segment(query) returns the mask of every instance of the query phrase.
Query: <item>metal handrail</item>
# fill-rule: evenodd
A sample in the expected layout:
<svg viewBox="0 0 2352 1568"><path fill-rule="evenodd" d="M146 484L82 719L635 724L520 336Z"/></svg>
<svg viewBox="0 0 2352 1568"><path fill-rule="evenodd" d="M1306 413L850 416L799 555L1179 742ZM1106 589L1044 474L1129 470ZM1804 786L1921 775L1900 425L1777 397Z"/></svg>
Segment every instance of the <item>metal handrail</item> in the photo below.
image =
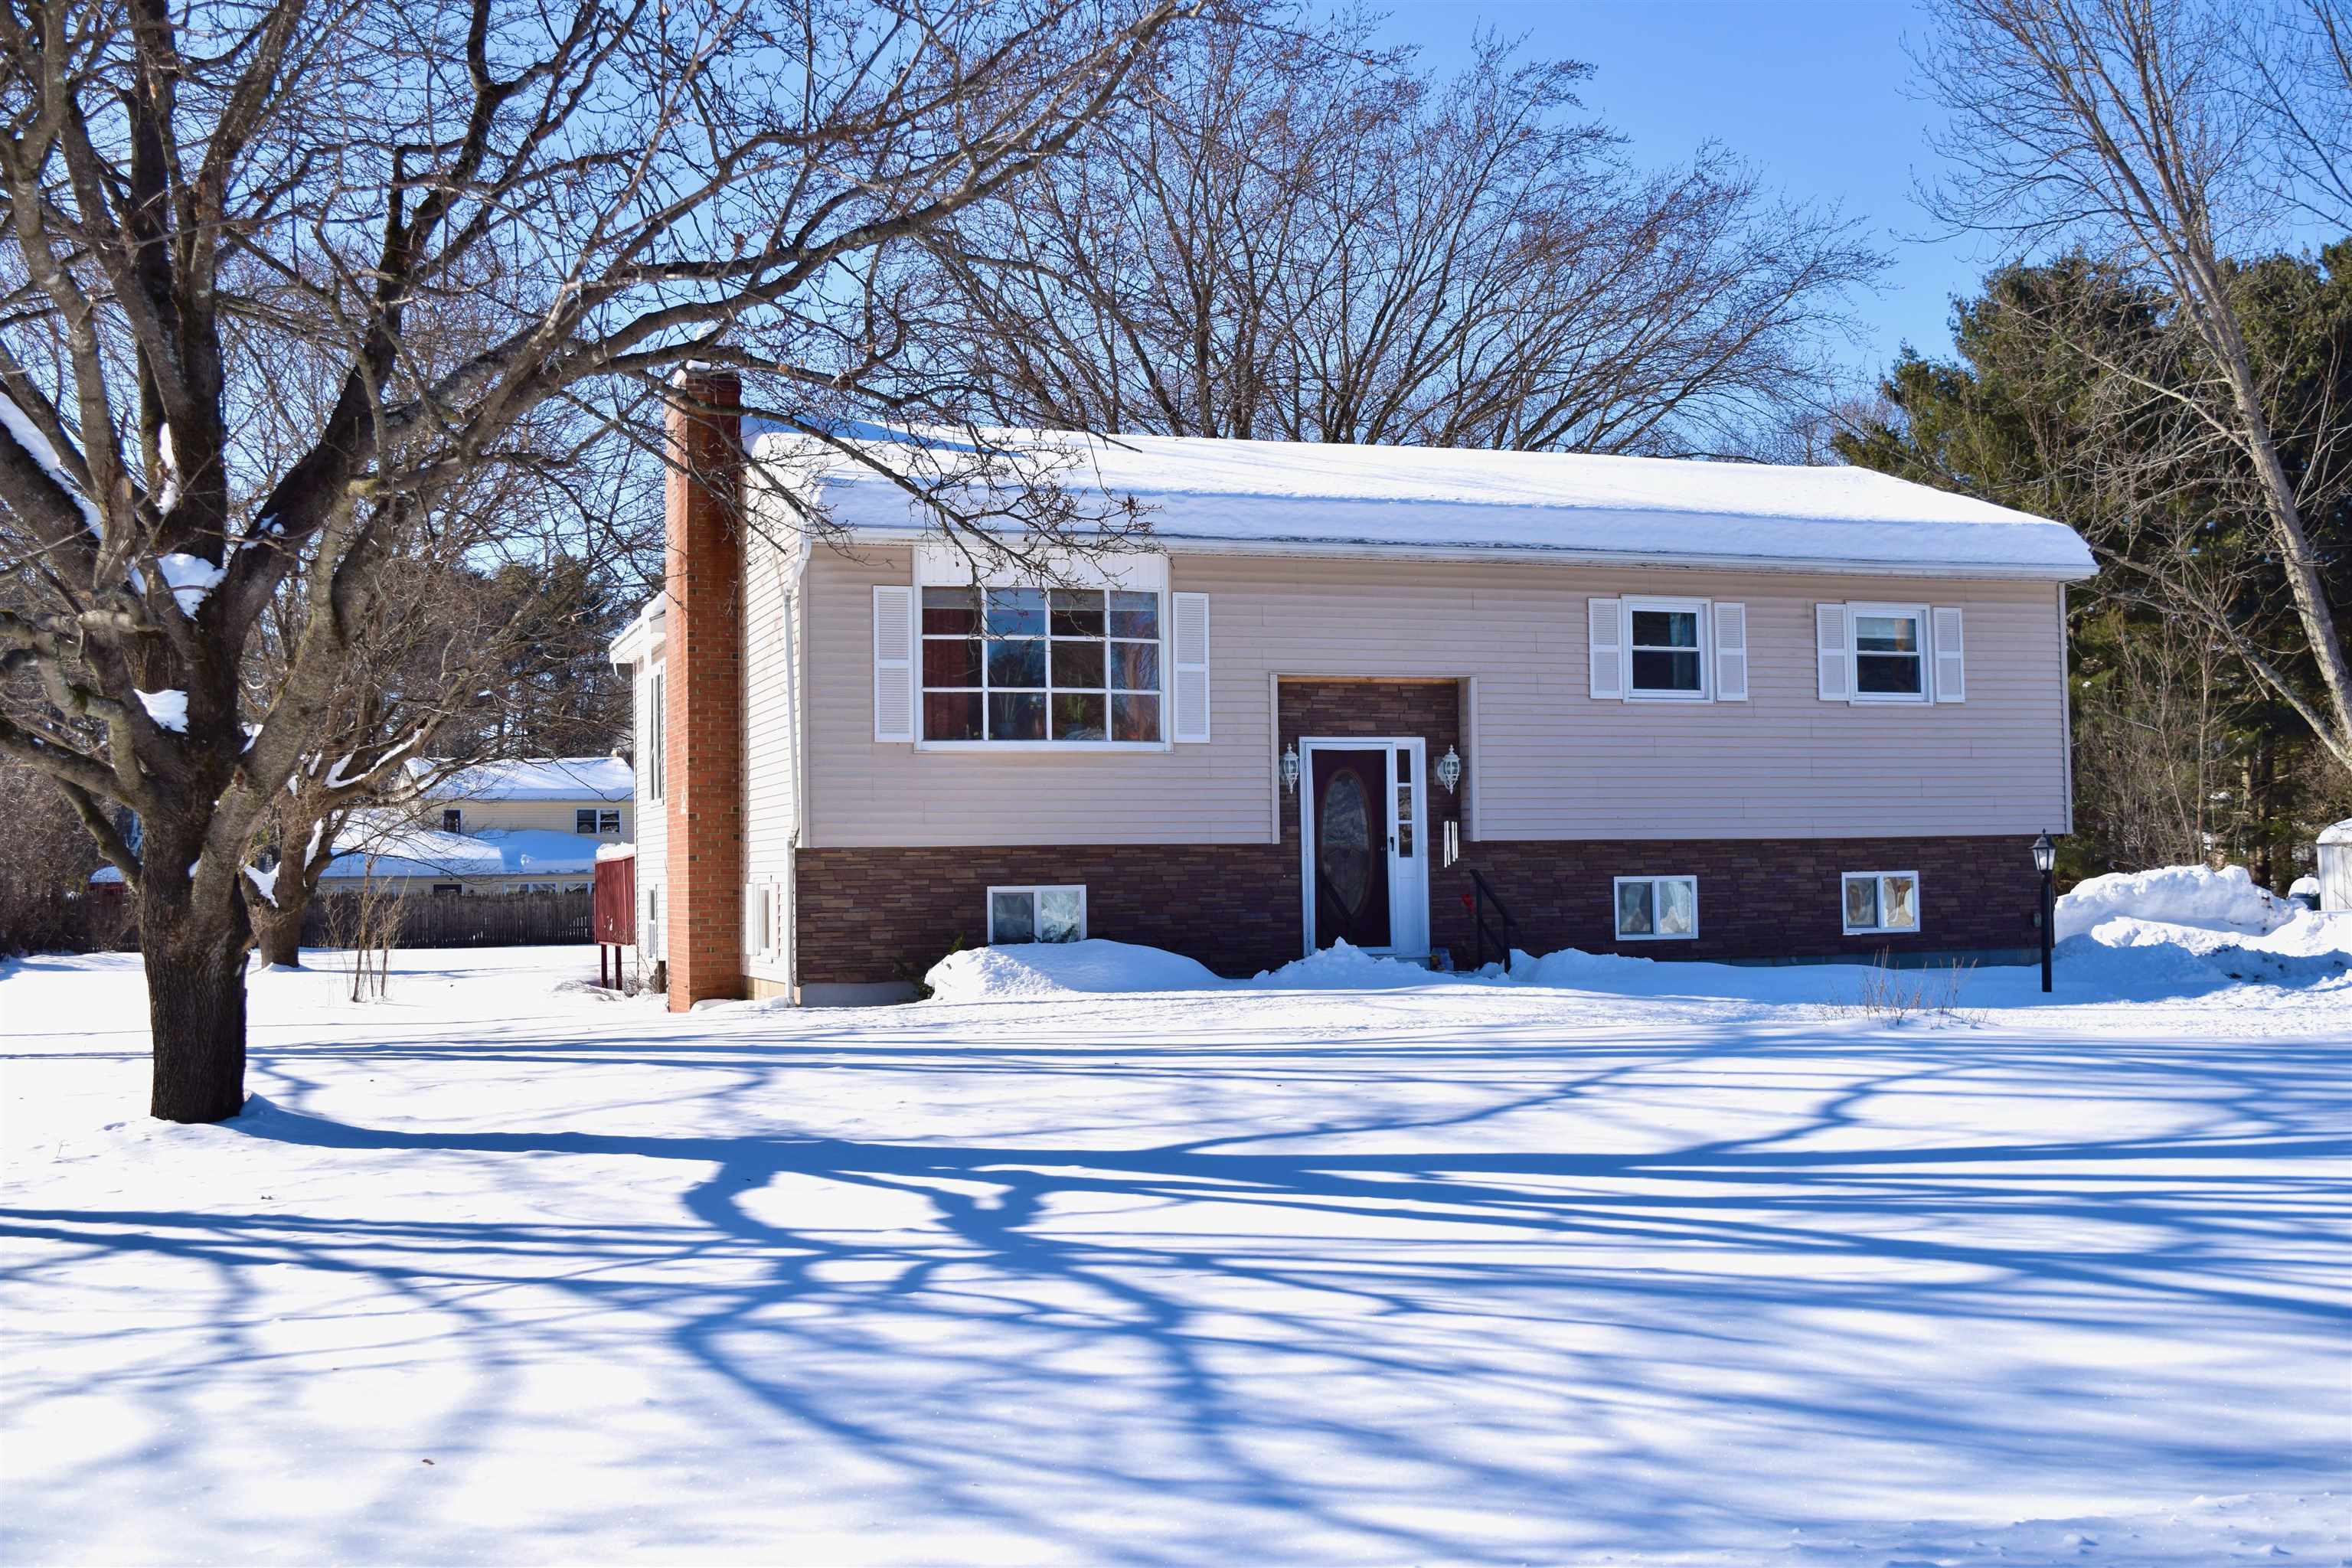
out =
<svg viewBox="0 0 2352 1568"><path fill-rule="evenodd" d="M1490 935L1486 906L1491 901L1499 922L1500 930L1496 942L1499 961L1507 970L1515 935L1515 921L1507 908L1480 872L1474 868L1466 868L1474 884L1475 955L1474 968L1483 968L1486 963L1486 949Z"/></svg>

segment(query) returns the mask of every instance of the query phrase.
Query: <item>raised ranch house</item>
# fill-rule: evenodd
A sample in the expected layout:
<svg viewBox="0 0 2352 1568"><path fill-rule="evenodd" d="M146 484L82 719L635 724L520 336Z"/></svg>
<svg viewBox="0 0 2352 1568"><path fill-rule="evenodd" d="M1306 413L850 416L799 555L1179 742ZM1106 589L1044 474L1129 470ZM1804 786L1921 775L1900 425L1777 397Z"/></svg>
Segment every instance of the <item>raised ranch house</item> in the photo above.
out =
<svg viewBox="0 0 2352 1568"><path fill-rule="evenodd" d="M2039 942L2033 836L2071 826L2063 585L2095 571L2084 543L2064 525L1858 470L1457 450L1041 435L1033 441L1076 460L1062 482L1147 508L1152 549L1067 558L1048 583L974 573L892 478L763 436L748 474L729 462L733 384L714 372L684 388L700 416L672 412L667 587L613 647L636 687L639 939L667 964L672 1006L743 994L833 1003L898 996L950 946L1104 937L1175 949L1229 974L1274 966L1339 940L1379 952L1467 964L1507 911L1513 946L1740 961L1942 955L2021 962ZM954 444L905 438L869 456L935 472ZM789 523L793 500L819 501L844 533L813 547Z"/></svg>

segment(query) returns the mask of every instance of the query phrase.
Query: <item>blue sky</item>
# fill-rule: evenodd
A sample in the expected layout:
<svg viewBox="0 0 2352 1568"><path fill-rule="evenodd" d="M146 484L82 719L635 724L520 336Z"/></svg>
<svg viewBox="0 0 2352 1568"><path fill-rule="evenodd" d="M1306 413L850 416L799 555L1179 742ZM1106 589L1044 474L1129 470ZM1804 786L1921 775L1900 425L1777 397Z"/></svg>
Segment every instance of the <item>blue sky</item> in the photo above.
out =
<svg viewBox="0 0 2352 1568"><path fill-rule="evenodd" d="M1991 260L1978 238L1925 239L1928 222L1912 198L1915 175L1932 175L1937 165L1925 140L1939 111L1912 96L1903 39L1925 21L1915 6L1881 0L1389 0L1388 39L1419 46L1425 66L1447 71L1465 59L1467 41L1482 25L1524 42L1529 57L1580 59L1596 68L1582 94L1589 110L1630 138L1629 156L1649 164L1671 161L1714 139L1758 166L1768 181L1801 197L1832 202L1865 223L1872 240L1895 257L1882 293L1854 301L1869 334L1848 356L1858 369L1876 372L1907 342L1934 355L1948 348L1948 299L1972 291Z"/></svg>

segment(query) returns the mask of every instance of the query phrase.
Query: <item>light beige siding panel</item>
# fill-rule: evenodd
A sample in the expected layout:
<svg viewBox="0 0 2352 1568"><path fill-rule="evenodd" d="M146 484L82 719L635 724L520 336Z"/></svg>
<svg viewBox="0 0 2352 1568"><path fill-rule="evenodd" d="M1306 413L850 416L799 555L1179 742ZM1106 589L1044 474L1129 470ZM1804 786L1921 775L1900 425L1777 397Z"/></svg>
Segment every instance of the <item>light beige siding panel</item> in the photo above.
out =
<svg viewBox="0 0 2352 1568"><path fill-rule="evenodd" d="M744 604L742 648L745 792L745 878L751 885L772 884L789 890L799 795L795 727L798 707L794 664L798 640L794 616L793 554L764 531L753 530L746 540L743 581ZM746 956L746 972L752 977L787 985L792 979L782 950L767 957ZM782 910L785 930L791 928L789 909Z"/></svg>
<svg viewBox="0 0 2352 1568"><path fill-rule="evenodd" d="M620 809L624 826L615 841L627 841L636 816L633 800L613 801L584 795L577 800L491 800L467 798L436 799L420 803L424 819L427 826L438 828L443 807L456 807L462 812L463 830L468 834L488 830L510 831L531 829L572 833L576 825L575 811L581 808Z"/></svg>
<svg viewBox="0 0 2352 1568"><path fill-rule="evenodd" d="M635 780L633 810L637 867L635 875L639 892L638 919L642 921L645 889L665 881L667 835L666 803L651 799L648 793L650 761L646 747L650 736L649 708L653 676L661 667L658 661L634 666L633 721L634 730L632 754L635 761Z"/></svg>
<svg viewBox="0 0 2352 1568"><path fill-rule="evenodd" d="M1138 755L932 753L871 742L871 586L909 580L906 551L870 551L858 562L819 549L806 575L808 841L840 846L1268 841L1274 676L1437 677L1476 680L1467 761L1478 814L1465 830L1492 839L2031 833L2063 820L2064 710L2054 588L2043 584L1445 563L1350 563L1178 555L1171 586L1212 595L1213 742ZM1593 700L1590 696L1588 598L1632 594L1738 600L1748 611L1748 700L1706 704ZM1970 647L1965 703L1850 706L1819 700L1812 606L1850 598L1965 605ZM1442 799L1437 819L1461 808Z"/></svg>

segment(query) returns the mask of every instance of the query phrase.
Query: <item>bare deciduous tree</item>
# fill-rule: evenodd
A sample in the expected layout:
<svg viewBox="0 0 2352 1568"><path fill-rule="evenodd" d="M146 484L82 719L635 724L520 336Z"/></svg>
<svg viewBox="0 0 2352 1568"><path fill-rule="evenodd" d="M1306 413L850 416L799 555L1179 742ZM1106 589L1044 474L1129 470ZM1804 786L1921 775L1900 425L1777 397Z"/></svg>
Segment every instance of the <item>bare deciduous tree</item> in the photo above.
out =
<svg viewBox="0 0 2352 1568"><path fill-rule="evenodd" d="M2270 382L2248 340L2228 258L2232 245L2270 234L2293 201L2273 176L2315 158L2332 171L2352 75L2320 65L2299 77L2251 68L2245 8L2226 0L1936 0L1937 29L1919 63L1954 120L1939 148L1959 173L1931 198L1936 211L1958 225L2013 235L2028 245L2052 239L2098 247L2116 267L2161 284L2200 355L2188 374L2159 377L2086 340L2076 345L2138 395L2175 402L2189 441L2210 446L2214 484L2249 487L2265 519L2301 637L2286 660L2248 632L2240 604L2204 592L2190 553L2110 555L2122 570L2147 576L2177 612L2198 618L2301 718L2336 762L2352 768L2352 668L2307 519L2347 479L2341 461L2315 461L2292 473L2284 458ZM2341 7L2324 0L2300 8L2318 19L2341 45ZM2343 410L2326 412L2341 434Z"/></svg>
<svg viewBox="0 0 2352 1568"><path fill-rule="evenodd" d="M776 412L824 434L845 411L921 407L882 257L1059 153L1111 103L1184 0L20 0L0 10L0 283L8 302L0 363L0 555L22 590L0 614L0 671L37 682L37 696L0 711L0 750L50 774L134 890L149 981L155 1115L185 1121L234 1116L244 1101L245 854L267 804L314 757L358 627L377 613L390 566L430 537L453 485L537 454L519 435L541 411L642 395L681 360L716 361L765 375ZM290 579L308 605L269 690L247 690L257 628ZM415 748L411 739L328 766L327 788L368 788ZM260 410L281 405L299 440L275 457L246 438ZM113 803L137 810L145 832L135 853L110 820Z"/></svg>
<svg viewBox="0 0 2352 1568"><path fill-rule="evenodd" d="M927 237L940 274L941 341L962 348L979 406L1004 423L1195 436L1648 453L1727 452L1765 410L1808 397L1826 381L1822 342L1844 327L1843 291L1874 275L1879 263L1836 216L1779 203L1720 148L1667 173L1638 173L1606 129L1583 118L1574 92L1588 67L1522 60L1488 37L1460 78L1441 85L1371 46L1363 22L1308 30L1262 6L1252 17L1197 30L1157 58L1135 101L1116 113L1084 157L1049 165Z"/></svg>

